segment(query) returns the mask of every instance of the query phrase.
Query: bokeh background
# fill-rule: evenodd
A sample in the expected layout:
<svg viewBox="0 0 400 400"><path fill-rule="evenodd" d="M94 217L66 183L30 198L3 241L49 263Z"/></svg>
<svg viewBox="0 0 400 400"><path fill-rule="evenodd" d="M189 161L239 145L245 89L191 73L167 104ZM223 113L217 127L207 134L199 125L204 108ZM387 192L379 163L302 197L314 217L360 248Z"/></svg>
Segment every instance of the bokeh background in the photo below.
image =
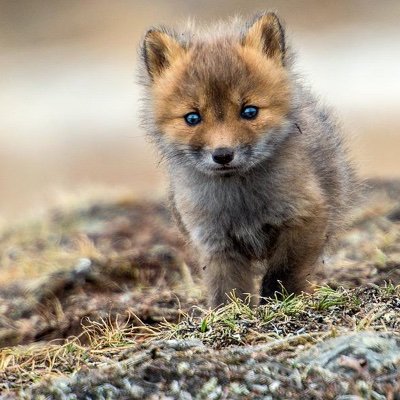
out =
<svg viewBox="0 0 400 400"><path fill-rule="evenodd" d="M178 24L191 16L204 24L236 13L251 14L260 10L271 9L277 11L286 22L290 41L299 52L298 67L321 97L336 108L343 122L353 156L362 174L368 177L400 177L400 0L373 1L369 0L285 0L281 1L257 0L130 0L0 0L0 217L7 219L20 218L47 203L60 192L79 192L82 188L107 187L111 189L125 186L136 196L163 196L165 181L161 168L157 167L156 156L138 125L138 89L135 75L138 46L142 35L149 26L160 24Z"/></svg>

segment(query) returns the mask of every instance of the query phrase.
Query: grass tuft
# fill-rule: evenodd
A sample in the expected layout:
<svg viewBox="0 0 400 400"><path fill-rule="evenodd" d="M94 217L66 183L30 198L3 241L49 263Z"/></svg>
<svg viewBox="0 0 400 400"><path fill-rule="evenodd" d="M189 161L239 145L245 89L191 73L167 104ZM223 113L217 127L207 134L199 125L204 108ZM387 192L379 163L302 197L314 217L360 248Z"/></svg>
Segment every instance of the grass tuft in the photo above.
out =
<svg viewBox="0 0 400 400"><path fill-rule="evenodd" d="M203 343L217 348L224 347L234 344L252 344L265 341L285 340L297 336L314 338L328 335L335 336L344 330L358 331L368 329L373 326L379 329L388 329L383 320L387 311L387 306L381 306L385 296L391 296L400 292L399 288L392 285L387 285L382 288L374 288L375 296L380 297L366 307L363 298L367 297L366 293L359 294L354 290L347 290L343 288L333 289L327 286L318 287L313 294L289 295L284 293L277 296L273 299L267 299L267 304L252 308L249 301L243 301L239 299L232 293L228 304L220 308L212 310L197 308L193 309L191 313L183 313L178 323L164 322L155 336L159 339L200 339ZM391 321L400 324L400 316Z"/></svg>
<svg viewBox="0 0 400 400"><path fill-rule="evenodd" d="M58 340L50 342L33 344L25 346L17 346L0 349L0 389L7 390L26 387L27 383L34 383L48 377L54 377L77 372L83 368L94 368L124 349L130 348L154 336L155 332L151 327L145 325L139 326L132 326L125 320L122 324L118 315L114 320L101 318L100 322L87 319L82 322L83 331L78 337L70 337L64 341ZM82 339L88 343L83 346Z"/></svg>

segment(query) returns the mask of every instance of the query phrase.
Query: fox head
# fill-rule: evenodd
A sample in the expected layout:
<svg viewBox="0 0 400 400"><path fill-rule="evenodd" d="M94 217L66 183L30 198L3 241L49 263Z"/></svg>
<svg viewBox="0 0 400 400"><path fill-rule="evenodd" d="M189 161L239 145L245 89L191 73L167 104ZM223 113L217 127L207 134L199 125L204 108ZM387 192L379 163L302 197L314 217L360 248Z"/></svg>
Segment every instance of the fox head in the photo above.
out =
<svg viewBox="0 0 400 400"><path fill-rule="evenodd" d="M153 129L166 159L210 175L230 175L247 171L272 155L277 145L287 136L288 116L290 109L291 87L285 63L285 41L283 29L276 15L271 12L258 17L250 24L243 26L239 32L229 33L223 29L185 37L164 29L150 29L145 36L142 47L142 56L147 76Z"/></svg>

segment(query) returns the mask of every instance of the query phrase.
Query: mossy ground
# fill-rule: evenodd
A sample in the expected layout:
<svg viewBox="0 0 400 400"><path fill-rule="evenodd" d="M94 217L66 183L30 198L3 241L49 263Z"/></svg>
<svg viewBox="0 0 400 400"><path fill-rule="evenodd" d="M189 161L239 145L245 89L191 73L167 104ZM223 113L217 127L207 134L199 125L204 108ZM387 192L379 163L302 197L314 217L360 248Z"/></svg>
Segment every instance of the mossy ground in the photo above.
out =
<svg viewBox="0 0 400 400"><path fill-rule="evenodd" d="M394 340L400 329L400 182L369 182L365 203L359 206L352 227L341 236L336 250L317 273L315 280L317 289L314 294L271 299L265 306L253 308L235 298L225 307L217 310L207 309L195 256L177 232L165 207L161 204L122 198L52 210L44 218L5 229L0 235L0 393L6 398L101 398L221 398L315 398L326 398L350 394L366 398L400 398L398 360L373 371L362 362L372 363L375 358L369 352L357 358L350 351L343 353L346 375L313 367L304 354L334 339L364 332L372 333L380 340Z"/></svg>

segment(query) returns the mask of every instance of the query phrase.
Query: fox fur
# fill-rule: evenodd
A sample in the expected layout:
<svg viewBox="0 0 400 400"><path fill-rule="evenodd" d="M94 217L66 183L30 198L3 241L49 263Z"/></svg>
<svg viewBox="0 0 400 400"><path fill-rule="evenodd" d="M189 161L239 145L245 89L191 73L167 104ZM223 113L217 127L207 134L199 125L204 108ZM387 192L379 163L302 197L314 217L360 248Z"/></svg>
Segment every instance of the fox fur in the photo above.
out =
<svg viewBox="0 0 400 400"><path fill-rule="evenodd" d="M240 298L256 294L255 279L260 264L263 275L260 291L261 300L285 289L289 294L309 290L309 281L327 245L344 226L356 193L357 180L349 159L338 124L329 110L316 99L295 72L292 52L288 46L282 24L274 13L265 12L245 22L238 18L204 29L189 28L179 32L164 27L151 29L145 35L141 49L142 70L141 79L145 91L142 114L143 123L167 167L170 180L170 202L179 227L198 251L211 307L226 303L228 294L234 289ZM226 166L213 161L213 151L228 148L235 156ZM242 119L241 111L245 105L257 106L259 112L254 119ZM201 116L201 122L191 127L184 118L191 111Z"/></svg>

